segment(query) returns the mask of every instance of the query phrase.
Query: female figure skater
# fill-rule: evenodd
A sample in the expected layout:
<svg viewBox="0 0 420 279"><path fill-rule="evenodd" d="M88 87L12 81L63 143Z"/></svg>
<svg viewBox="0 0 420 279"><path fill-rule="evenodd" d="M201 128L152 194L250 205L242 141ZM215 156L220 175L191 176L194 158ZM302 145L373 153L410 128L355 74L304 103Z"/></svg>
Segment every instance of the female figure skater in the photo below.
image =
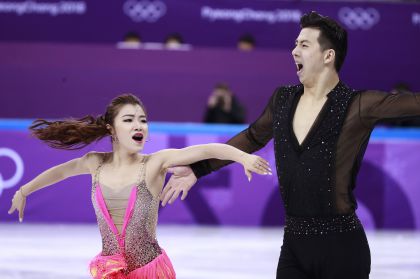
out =
<svg viewBox="0 0 420 279"><path fill-rule="evenodd" d="M159 195L162 189L167 168L178 165L187 165L200 160L211 158L236 161L243 165L249 180L252 172L259 174L270 174L271 170L267 161L257 156L248 154L228 145L222 144L212 144L198 145L180 149L165 149L149 155L141 153L148 135L147 117L144 106L136 96L129 94L116 97L107 108L105 115L95 118L88 116L81 119L50 122L43 120L36 120L30 128L34 135L52 147L62 149L79 149L110 134L112 141L112 152L106 153L90 152L81 157L51 168L47 170L17 190L13 198L9 214L18 209L20 221L22 221L27 196L40 189L72 176L84 174L92 174L92 201L102 239L102 252L91 261L89 267L92 278L147 278L172 279L176 276L172 265L164 250L159 246L155 235L159 202Z"/></svg>

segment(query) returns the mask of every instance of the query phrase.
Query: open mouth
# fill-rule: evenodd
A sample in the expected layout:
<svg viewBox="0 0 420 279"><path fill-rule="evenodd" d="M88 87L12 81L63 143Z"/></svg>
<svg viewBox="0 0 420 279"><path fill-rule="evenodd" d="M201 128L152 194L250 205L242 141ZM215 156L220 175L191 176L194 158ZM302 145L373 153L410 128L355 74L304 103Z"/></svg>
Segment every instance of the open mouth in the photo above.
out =
<svg viewBox="0 0 420 279"><path fill-rule="evenodd" d="M137 133L133 135L132 138L132 139L138 143L141 143L142 142L144 137L142 133Z"/></svg>
<svg viewBox="0 0 420 279"><path fill-rule="evenodd" d="M296 63L297 71L298 72L300 72L302 70L303 66L304 65L300 63Z"/></svg>

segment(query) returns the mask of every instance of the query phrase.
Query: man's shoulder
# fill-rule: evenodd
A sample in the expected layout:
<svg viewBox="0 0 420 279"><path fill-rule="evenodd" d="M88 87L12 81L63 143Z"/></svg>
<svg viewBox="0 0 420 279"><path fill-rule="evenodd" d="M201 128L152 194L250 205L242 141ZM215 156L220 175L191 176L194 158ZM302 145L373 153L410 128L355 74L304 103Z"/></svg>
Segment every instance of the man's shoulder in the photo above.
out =
<svg viewBox="0 0 420 279"><path fill-rule="evenodd" d="M294 93L295 92L298 90L303 88L303 85L301 84L295 84L291 85L286 85L278 86L276 91L283 93L292 92Z"/></svg>
<svg viewBox="0 0 420 279"><path fill-rule="evenodd" d="M301 92L303 89L303 85L300 84L296 85L288 85L278 86L275 90L270 99L270 102L272 106L276 107L281 103L287 102L293 99L294 98L290 98L295 95L297 92Z"/></svg>
<svg viewBox="0 0 420 279"><path fill-rule="evenodd" d="M285 85L277 87L274 93L275 96L277 100L277 96L278 97L282 98L291 96L304 89L302 84L296 84L294 85Z"/></svg>

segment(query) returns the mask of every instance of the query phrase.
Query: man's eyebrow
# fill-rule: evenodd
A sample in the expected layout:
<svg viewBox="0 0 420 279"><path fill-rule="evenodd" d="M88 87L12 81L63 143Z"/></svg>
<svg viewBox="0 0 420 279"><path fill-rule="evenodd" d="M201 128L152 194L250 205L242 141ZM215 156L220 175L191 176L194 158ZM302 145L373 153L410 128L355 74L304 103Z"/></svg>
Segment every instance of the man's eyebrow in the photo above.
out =
<svg viewBox="0 0 420 279"><path fill-rule="evenodd" d="M298 41L300 40L295 40L295 44L302 43L310 43L309 40L305 39L302 40Z"/></svg>

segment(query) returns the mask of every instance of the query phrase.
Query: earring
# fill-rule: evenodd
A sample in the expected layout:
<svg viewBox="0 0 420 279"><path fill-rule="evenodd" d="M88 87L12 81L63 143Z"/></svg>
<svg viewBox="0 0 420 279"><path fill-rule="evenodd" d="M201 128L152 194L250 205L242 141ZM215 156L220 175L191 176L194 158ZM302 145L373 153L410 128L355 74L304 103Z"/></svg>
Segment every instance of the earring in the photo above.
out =
<svg viewBox="0 0 420 279"><path fill-rule="evenodd" d="M118 139L115 135L111 135L112 142L117 143L118 143Z"/></svg>

